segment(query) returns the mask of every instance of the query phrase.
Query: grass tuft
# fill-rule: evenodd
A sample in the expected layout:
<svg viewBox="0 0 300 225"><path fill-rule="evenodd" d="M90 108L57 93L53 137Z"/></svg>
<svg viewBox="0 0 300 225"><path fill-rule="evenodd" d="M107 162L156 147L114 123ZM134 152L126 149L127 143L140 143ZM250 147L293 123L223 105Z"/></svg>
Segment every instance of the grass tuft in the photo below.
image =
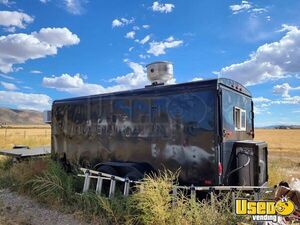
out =
<svg viewBox="0 0 300 225"><path fill-rule="evenodd" d="M59 202L69 203L73 201L75 196L74 185L74 177L66 173L63 169L59 163L51 161L48 166L48 169L40 174L31 179L28 183L32 188L32 192L42 199L50 199Z"/></svg>

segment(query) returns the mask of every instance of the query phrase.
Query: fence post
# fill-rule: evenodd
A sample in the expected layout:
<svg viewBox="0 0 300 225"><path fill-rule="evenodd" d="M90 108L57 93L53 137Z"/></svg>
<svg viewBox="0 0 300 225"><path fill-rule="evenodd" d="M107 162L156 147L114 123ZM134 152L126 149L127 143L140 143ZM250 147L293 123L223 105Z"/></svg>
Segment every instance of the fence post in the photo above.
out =
<svg viewBox="0 0 300 225"><path fill-rule="evenodd" d="M6 143L7 131L7 126L5 129L5 145Z"/></svg>

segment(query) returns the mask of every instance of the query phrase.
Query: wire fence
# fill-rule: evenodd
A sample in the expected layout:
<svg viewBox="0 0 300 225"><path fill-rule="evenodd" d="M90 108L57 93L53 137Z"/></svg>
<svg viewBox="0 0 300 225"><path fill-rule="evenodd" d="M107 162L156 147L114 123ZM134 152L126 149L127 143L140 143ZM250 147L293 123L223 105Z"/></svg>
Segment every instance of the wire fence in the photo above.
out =
<svg viewBox="0 0 300 225"><path fill-rule="evenodd" d="M5 128L0 128L0 149L6 149L11 148L15 145L20 145L37 146L50 144L51 131L50 127L18 127L3 127Z"/></svg>
<svg viewBox="0 0 300 225"><path fill-rule="evenodd" d="M24 138L29 137L47 137L51 135L51 129L39 128L31 129L33 128L27 129L23 129L25 128L19 129L1 128L0 132L0 136L5 137L3 138L12 137L16 137L16 136Z"/></svg>

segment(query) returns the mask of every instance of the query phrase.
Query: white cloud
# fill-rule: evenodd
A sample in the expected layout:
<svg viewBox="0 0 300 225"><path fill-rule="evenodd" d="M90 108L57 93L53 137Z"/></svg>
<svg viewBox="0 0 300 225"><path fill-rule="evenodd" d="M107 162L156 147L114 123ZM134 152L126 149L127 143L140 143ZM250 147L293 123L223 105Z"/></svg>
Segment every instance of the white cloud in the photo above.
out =
<svg viewBox="0 0 300 225"><path fill-rule="evenodd" d="M261 96L262 97L255 97L251 100L253 100L253 102L258 103L267 103L273 101L269 99Z"/></svg>
<svg viewBox="0 0 300 225"><path fill-rule="evenodd" d="M79 39L76 35L71 32L66 28L43 28L38 32L33 32L32 35L40 41L49 44L50 46L54 46L60 48L64 46L72 45L74 44L78 44L80 40Z"/></svg>
<svg viewBox="0 0 300 225"><path fill-rule="evenodd" d="M112 27L118 27L123 26L123 24L120 20L116 19L115 18L112 22Z"/></svg>
<svg viewBox="0 0 300 225"><path fill-rule="evenodd" d="M115 27L120 27L130 24L134 22L134 18L128 19L124 18L120 18L122 19L115 19L112 21L112 25L113 29Z"/></svg>
<svg viewBox="0 0 300 225"><path fill-rule="evenodd" d="M28 86L22 86L22 88L30 90L32 90L32 88Z"/></svg>
<svg viewBox="0 0 300 225"><path fill-rule="evenodd" d="M51 101L52 101L50 97L44 94L29 94L20 92L8 91L0 91L0 100L1 104L6 105L12 105L17 108L21 109L25 109L42 110L49 109L51 106Z"/></svg>
<svg viewBox="0 0 300 225"><path fill-rule="evenodd" d="M76 15L80 15L84 12L84 8L83 5L87 3L87 0L64 0L64 4L67 11L72 14Z"/></svg>
<svg viewBox="0 0 300 225"><path fill-rule="evenodd" d="M300 96L289 96L287 97L283 97L282 99L273 101L272 104L300 104Z"/></svg>
<svg viewBox="0 0 300 225"><path fill-rule="evenodd" d="M42 74L42 72L38 70L31 70L30 73L35 74Z"/></svg>
<svg viewBox="0 0 300 225"><path fill-rule="evenodd" d="M156 42L154 41L150 43L150 47L148 51L146 52L152 54L156 56L163 55L161 54L166 54L165 50L168 48L173 48L181 46L183 43L183 41L181 40L175 40L171 35L170 37L165 40L166 41Z"/></svg>
<svg viewBox="0 0 300 225"><path fill-rule="evenodd" d="M43 28L38 32L34 32L30 34L18 33L20 34L12 34L5 36L0 36L0 70L4 73L13 72L13 65L23 63L28 60L31 59L43 58L49 55L56 55L59 48L66 46L74 45L78 44L80 40L76 34L74 34L66 28Z"/></svg>
<svg viewBox="0 0 300 225"><path fill-rule="evenodd" d="M40 0L40 2L45 4L46 3L50 1L51 0Z"/></svg>
<svg viewBox="0 0 300 225"><path fill-rule="evenodd" d="M254 110L256 114L267 113L268 113L269 108L273 105L295 105L300 104L300 96L290 96L282 95L282 98L278 99L272 100L268 98L262 97L257 97L253 98L254 106Z"/></svg>
<svg viewBox="0 0 300 225"><path fill-rule="evenodd" d="M144 29L149 29L150 27L151 26L146 24L142 26Z"/></svg>
<svg viewBox="0 0 300 225"><path fill-rule="evenodd" d="M0 74L0 77L10 80L15 80L15 78L4 74Z"/></svg>
<svg viewBox="0 0 300 225"><path fill-rule="evenodd" d="M149 83L145 69L143 66L137 63L128 61L127 65L134 71L132 72L122 76L119 76L110 80L111 82L113 81L117 83L119 85L131 88L136 88L145 86L148 82Z"/></svg>
<svg viewBox="0 0 300 225"><path fill-rule="evenodd" d="M300 90L300 86L298 87L292 87L287 83L282 83L284 84L276 85L273 87L273 93L278 94L283 96L281 97L288 97L286 98L290 97L289 92L291 90Z"/></svg>
<svg viewBox="0 0 300 225"><path fill-rule="evenodd" d="M0 11L0 26L4 26L5 27L5 31L11 32L15 32L16 28L22 28L22 29L26 28L26 26L34 21L34 18L25 13L16 11Z"/></svg>
<svg viewBox="0 0 300 225"><path fill-rule="evenodd" d="M15 4L15 2L8 0L0 0L0 4L2 4L8 7L9 7L14 4Z"/></svg>
<svg viewBox="0 0 300 225"><path fill-rule="evenodd" d="M132 39L134 39L135 35L135 31L131 31L127 33L126 32L125 38Z"/></svg>
<svg viewBox="0 0 300 225"><path fill-rule="evenodd" d="M133 28L132 29L136 31L136 30L140 30L141 29L137 26L133 26Z"/></svg>
<svg viewBox="0 0 300 225"><path fill-rule="evenodd" d="M146 54L146 55L143 54L139 54L139 57L143 59L151 58L150 57L150 56Z"/></svg>
<svg viewBox="0 0 300 225"><path fill-rule="evenodd" d="M218 74L222 76L231 78L240 82L246 85L252 85L270 80L280 79L288 76L292 74L300 73L300 66L299 62L300 54L300 31L296 26L291 26L283 25L283 29L286 33L278 42L274 42L260 46L255 52L251 54L249 59L241 63L235 64L225 67L220 70Z"/></svg>
<svg viewBox="0 0 300 225"><path fill-rule="evenodd" d="M80 74L77 74L73 76L68 74L63 74L60 76L44 77L42 83L44 87L53 88L59 91L67 92L76 95L88 95L120 91L143 87L150 82L147 79L147 75L143 66L137 63L133 62L127 61L127 64L133 71L123 76L119 76L110 80L110 82L114 82L116 84L111 86L105 87L99 84L85 83Z"/></svg>
<svg viewBox="0 0 300 225"><path fill-rule="evenodd" d="M153 2L152 6L152 10L155 12L168 13L172 12L172 11L175 7L175 5L173 4L168 3L164 4L160 4L160 3L156 1L154 2Z"/></svg>
<svg viewBox="0 0 300 225"><path fill-rule="evenodd" d="M63 74L59 77L44 77L43 80L43 85L47 87L60 89L65 88L76 88L81 86L84 84L83 80L80 76L80 74L77 74L73 76L73 77L67 74Z"/></svg>
<svg viewBox="0 0 300 225"><path fill-rule="evenodd" d="M150 39L150 35L148 35L144 37L140 42L142 44L143 44L147 43Z"/></svg>
<svg viewBox="0 0 300 225"><path fill-rule="evenodd" d="M231 5L229 7L233 14L237 14L243 12L247 12L253 15L261 14L264 13L268 12L267 8L255 7L257 6L253 5L254 4L248 1L244 0L239 4ZM267 19L268 21L268 18Z"/></svg>
<svg viewBox="0 0 300 225"><path fill-rule="evenodd" d="M115 82L117 83L116 87L123 87L124 90L137 88L141 88L145 86L150 84L150 81L148 80L146 71L145 67L137 63L128 61L130 62L127 62L128 66L134 71L132 72L122 76L119 76L110 80L111 82ZM165 84L174 84L176 83L176 79L174 78L170 80Z"/></svg>
<svg viewBox="0 0 300 225"><path fill-rule="evenodd" d="M127 50L130 52L135 48L133 47L131 47Z"/></svg>
<svg viewBox="0 0 300 225"><path fill-rule="evenodd" d="M190 79L191 82L200 81L204 79L200 77L195 77L191 80Z"/></svg>
<svg viewBox="0 0 300 225"><path fill-rule="evenodd" d="M229 6L233 13L234 14L236 14L244 11L249 9L253 7L251 3L247 1L242 1L241 4L229 5L231 6Z"/></svg>
<svg viewBox="0 0 300 225"><path fill-rule="evenodd" d="M103 87L99 85L95 84L93 84L85 83L83 79L80 75L81 74L77 74L73 76L68 74L63 74L60 76L44 77L42 82L43 86L49 88L53 88L59 91L66 92L76 95L83 95L98 94L102 92L103 92Z"/></svg>
<svg viewBox="0 0 300 225"><path fill-rule="evenodd" d="M268 106L262 105L258 105L260 106L254 106L254 113L257 114L268 113L269 115L269 111L267 110L269 110Z"/></svg>
<svg viewBox="0 0 300 225"><path fill-rule="evenodd" d="M9 91L14 91L18 89L16 85L12 83L4 82L3 81L1 82L0 83L3 87L5 89Z"/></svg>
<svg viewBox="0 0 300 225"><path fill-rule="evenodd" d="M269 11L265 8L254 8L253 7L252 12L258 13L262 13L267 12Z"/></svg>

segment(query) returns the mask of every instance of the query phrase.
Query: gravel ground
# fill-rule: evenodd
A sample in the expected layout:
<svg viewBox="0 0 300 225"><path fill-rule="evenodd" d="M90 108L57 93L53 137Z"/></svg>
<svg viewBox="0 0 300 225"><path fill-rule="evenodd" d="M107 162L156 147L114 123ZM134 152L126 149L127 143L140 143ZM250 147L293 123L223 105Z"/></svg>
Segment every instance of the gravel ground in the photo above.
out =
<svg viewBox="0 0 300 225"><path fill-rule="evenodd" d="M87 224L78 220L72 215L64 214L55 210L49 209L42 205L27 197L19 195L6 189L0 191L0 225L62 225L83 225Z"/></svg>

